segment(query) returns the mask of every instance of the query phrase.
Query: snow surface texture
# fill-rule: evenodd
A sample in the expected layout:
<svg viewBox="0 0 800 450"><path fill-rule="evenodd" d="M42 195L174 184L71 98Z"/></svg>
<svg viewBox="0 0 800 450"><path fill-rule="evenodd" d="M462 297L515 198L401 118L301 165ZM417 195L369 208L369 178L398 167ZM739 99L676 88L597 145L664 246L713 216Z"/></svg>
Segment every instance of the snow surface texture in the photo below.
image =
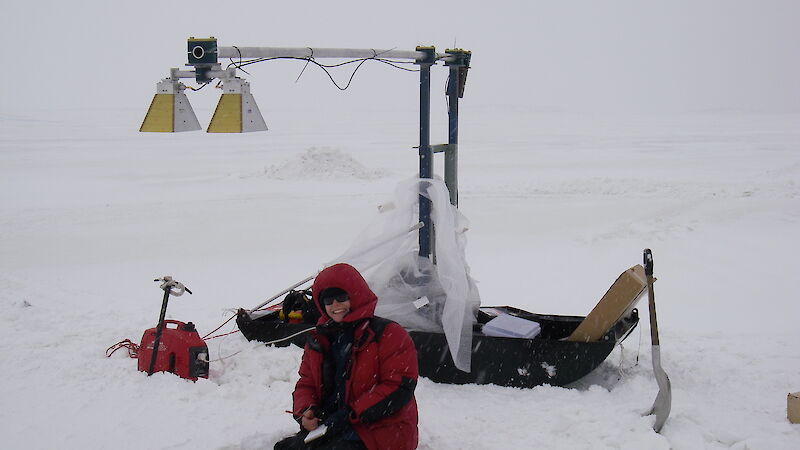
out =
<svg viewBox="0 0 800 450"><path fill-rule="evenodd" d="M195 292L170 301L167 318L195 322L202 336L230 316L232 308L252 306L315 271L345 248L377 213L375 207L416 170L416 115L385 112L367 128L352 131L353 115L304 118L268 132L243 136L136 133L142 111L83 111L70 115L0 117L0 336L2 342L0 432L3 448L262 449L297 429L287 413L302 350L267 348L235 334L209 341L211 378L193 383L165 373L146 378L122 352L106 359L105 348L126 337L138 342L144 329L154 326L162 302L155 278L170 274ZM639 304L643 325L593 373L567 389L545 386L524 390L494 386L446 386L421 379L417 388L421 449L547 448L552 449L797 449L800 445L800 427L786 420L786 393L800 390L798 271L800 204L800 115L716 113L669 116L603 116L499 110L472 106L463 110L460 141L460 209L471 220L467 259L485 305L514 305L534 312L586 315L620 272L641 261L642 248L653 248L663 365L672 382L673 411L661 434L652 432L653 417L642 417L655 398L645 302ZM381 170L382 177L320 176L319 169L287 170L286 176L250 176L264 167L278 169L313 147L342 149L328 156L331 168L358 162L366 171ZM444 136L442 121L435 123L435 136Z"/></svg>
<svg viewBox="0 0 800 450"><path fill-rule="evenodd" d="M336 149L312 147L302 154L290 160L264 168L263 175L268 177L281 180L292 179L306 179L310 177L324 179L333 179L338 178L371 180L383 177L383 171L375 169L367 169L351 156Z"/></svg>

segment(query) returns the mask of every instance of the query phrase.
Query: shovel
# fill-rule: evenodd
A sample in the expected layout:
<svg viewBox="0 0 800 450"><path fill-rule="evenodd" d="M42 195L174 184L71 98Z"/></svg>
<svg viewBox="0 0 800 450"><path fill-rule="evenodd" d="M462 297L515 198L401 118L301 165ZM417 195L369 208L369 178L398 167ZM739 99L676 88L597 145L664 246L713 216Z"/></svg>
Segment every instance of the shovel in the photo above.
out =
<svg viewBox="0 0 800 450"><path fill-rule="evenodd" d="M647 415L655 414L656 420L653 426L654 431L659 432L662 428L670 413L671 407L671 386L670 381L666 373L661 366L660 351L655 301L653 287L653 259L651 249L644 249L644 264L647 283L649 306L649 314L651 329L652 353L652 360L654 373L659 389L653 405L650 411Z"/></svg>

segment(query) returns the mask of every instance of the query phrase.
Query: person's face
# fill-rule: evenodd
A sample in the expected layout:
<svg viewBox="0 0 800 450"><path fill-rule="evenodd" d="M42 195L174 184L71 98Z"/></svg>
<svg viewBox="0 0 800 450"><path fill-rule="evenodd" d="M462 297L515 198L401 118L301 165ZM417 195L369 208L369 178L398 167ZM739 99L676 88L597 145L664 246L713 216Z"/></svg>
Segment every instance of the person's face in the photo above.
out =
<svg viewBox="0 0 800 450"><path fill-rule="evenodd" d="M347 299L343 301L334 301L331 303L325 305L326 312L331 319L336 322L342 322L343 318L350 312L350 301L351 300Z"/></svg>

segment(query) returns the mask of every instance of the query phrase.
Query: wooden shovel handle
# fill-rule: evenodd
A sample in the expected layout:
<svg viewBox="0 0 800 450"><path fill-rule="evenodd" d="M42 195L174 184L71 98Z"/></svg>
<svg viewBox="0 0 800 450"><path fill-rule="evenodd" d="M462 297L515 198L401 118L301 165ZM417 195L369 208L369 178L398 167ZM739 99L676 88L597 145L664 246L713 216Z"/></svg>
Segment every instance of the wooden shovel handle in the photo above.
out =
<svg viewBox="0 0 800 450"><path fill-rule="evenodd" d="M654 282L653 273L653 259L651 249L645 249L643 255L646 278L647 278L648 299L649 307L649 314L651 329L651 337L652 345L658 346L659 342L658 329L653 286Z"/></svg>

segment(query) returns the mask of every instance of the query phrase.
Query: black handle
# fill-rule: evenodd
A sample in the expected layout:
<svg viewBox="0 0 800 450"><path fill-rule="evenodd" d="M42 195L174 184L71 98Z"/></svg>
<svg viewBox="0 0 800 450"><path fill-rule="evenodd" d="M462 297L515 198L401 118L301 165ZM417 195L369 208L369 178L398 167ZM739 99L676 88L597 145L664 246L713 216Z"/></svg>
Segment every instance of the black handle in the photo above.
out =
<svg viewBox="0 0 800 450"><path fill-rule="evenodd" d="M653 276L653 260L652 253L650 249L644 249L643 256L645 272L646 276Z"/></svg>
<svg viewBox="0 0 800 450"><path fill-rule="evenodd" d="M148 370L148 376L151 376L154 372L155 365L157 360L157 355L163 331L166 312L170 293L170 288L165 289L159 319L156 328L153 345L153 349Z"/></svg>

